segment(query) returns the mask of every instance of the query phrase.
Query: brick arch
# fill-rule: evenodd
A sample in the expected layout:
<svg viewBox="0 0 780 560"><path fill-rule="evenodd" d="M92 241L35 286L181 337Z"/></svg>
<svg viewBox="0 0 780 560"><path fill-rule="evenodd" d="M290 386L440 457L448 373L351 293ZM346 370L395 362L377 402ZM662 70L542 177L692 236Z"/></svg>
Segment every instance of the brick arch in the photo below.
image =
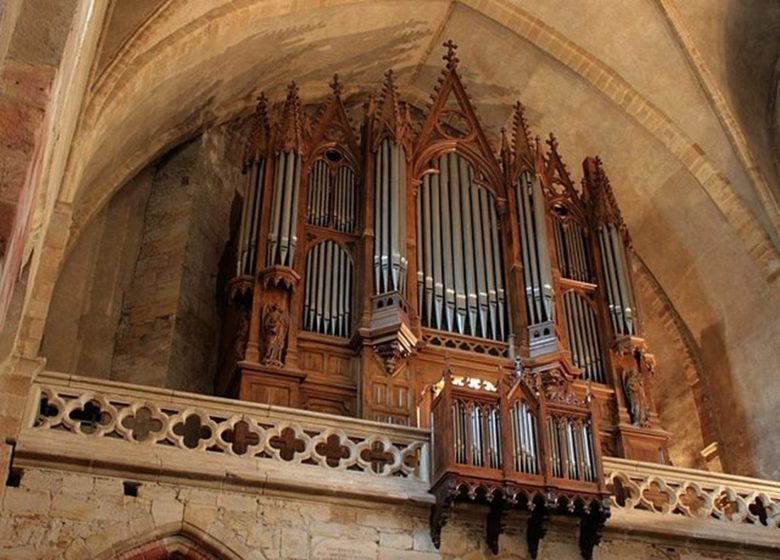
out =
<svg viewBox="0 0 780 560"><path fill-rule="evenodd" d="M116 556L116 560L222 560L222 556L215 553L201 544L181 535L173 535L154 540L134 547Z"/></svg>

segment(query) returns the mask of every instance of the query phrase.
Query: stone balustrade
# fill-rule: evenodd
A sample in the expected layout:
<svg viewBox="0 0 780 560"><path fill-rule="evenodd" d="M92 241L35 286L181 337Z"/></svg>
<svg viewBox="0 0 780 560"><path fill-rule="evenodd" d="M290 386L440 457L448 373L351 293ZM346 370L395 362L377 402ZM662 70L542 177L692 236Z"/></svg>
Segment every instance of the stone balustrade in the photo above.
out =
<svg viewBox="0 0 780 560"><path fill-rule="evenodd" d="M430 438L429 431L355 419L49 372L38 375L28 403L25 424L15 445L14 466L83 471L135 479L203 485L233 490L266 488L391 502L429 504ZM776 482L613 458L604 458L605 479L612 496L612 515L606 531L634 531L751 545L780 550L780 483Z"/></svg>
<svg viewBox="0 0 780 560"><path fill-rule="evenodd" d="M612 495L611 500L613 519L643 519L653 525L658 524L659 530L671 528L676 525L685 532L692 527L706 528L723 538L738 535L734 531L741 527L771 529L763 534L776 547L780 547L776 529L780 528L780 483L771 481L613 458L604 458L605 482ZM751 542L755 543L755 532L751 532Z"/></svg>
<svg viewBox="0 0 780 560"><path fill-rule="evenodd" d="M88 467L91 471L159 480L179 477L211 484L313 491L401 501L414 500L429 501L429 432L423 430L291 409L55 373L44 372L35 380L23 429L16 446L15 459L31 465L56 464L65 468Z"/></svg>

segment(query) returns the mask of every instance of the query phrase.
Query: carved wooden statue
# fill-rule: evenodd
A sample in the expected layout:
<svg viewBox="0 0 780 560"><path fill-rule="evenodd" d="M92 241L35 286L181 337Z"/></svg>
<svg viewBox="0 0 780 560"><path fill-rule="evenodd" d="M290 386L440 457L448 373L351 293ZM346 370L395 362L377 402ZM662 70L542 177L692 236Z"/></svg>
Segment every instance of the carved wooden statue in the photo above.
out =
<svg viewBox="0 0 780 560"><path fill-rule="evenodd" d="M645 427L649 425L649 405L645 390L644 374L634 368L623 372L623 386L628 403L629 411L632 422L635 426Z"/></svg>
<svg viewBox="0 0 780 560"><path fill-rule="evenodd" d="M271 304L264 309L263 318L263 347L264 351L262 362L265 365L280 367L283 365L283 353L285 348L288 329L289 320L287 312L275 304Z"/></svg>

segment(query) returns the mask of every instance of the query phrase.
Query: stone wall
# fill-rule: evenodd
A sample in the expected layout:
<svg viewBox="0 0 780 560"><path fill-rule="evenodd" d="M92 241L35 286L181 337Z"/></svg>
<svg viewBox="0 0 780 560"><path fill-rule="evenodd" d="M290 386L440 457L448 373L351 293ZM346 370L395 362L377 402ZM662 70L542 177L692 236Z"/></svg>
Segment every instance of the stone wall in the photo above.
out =
<svg viewBox="0 0 780 560"><path fill-rule="evenodd" d="M228 147L227 128L211 129L198 139L176 149L163 158L154 176L145 218L141 248L124 304L116 338L116 346L111 375L114 379L204 393L212 393L219 330L217 274L229 233L230 211L236 188L241 184L238 166L227 159Z"/></svg>
<svg viewBox="0 0 780 560"><path fill-rule="evenodd" d="M711 413L711 409L701 378L703 374L698 349L693 345L690 334L666 295L650 272L635 254L632 259L634 267L633 275L638 299L641 331L657 361L655 375L651 382L652 395L663 428L672 434L669 449L670 460L673 465L687 468L704 469L708 467L701 453L708 444L719 440Z"/></svg>
<svg viewBox="0 0 780 560"><path fill-rule="evenodd" d="M44 337L42 351L51 369L96 377L109 378L114 351L114 339L125 295L130 286L139 252L152 176L151 170L146 170L124 187L82 235L66 262L54 291Z"/></svg>
<svg viewBox="0 0 780 560"><path fill-rule="evenodd" d="M525 538L525 516L519 512L507 516L507 532L500 538L501 556L495 557L484 544L484 509L457 506L442 536L442 551L436 551L428 535L428 506L403 506L310 496L228 491L143 482L137 489L137 496L127 496L121 479L34 469L26 469L19 487L6 488L0 523L0 557L21 560L112 558L157 538L176 536L183 540L202 544L224 558L275 559L432 560L436 559L529 558ZM593 556L598 560L682 559L689 560L710 559L769 558L746 548L728 550L690 540L654 539L608 530L602 543ZM540 560L579 560L576 525L565 520L553 523L540 548Z"/></svg>
<svg viewBox="0 0 780 560"><path fill-rule="evenodd" d="M230 212L236 189L242 185L238 164L231 159L230 130L218 127L166 155L157 165L146 168L124 187L81 235L65 264L55 289L41 350L53 370L211 394L219 329L217 275L229 233Z"/></svg>

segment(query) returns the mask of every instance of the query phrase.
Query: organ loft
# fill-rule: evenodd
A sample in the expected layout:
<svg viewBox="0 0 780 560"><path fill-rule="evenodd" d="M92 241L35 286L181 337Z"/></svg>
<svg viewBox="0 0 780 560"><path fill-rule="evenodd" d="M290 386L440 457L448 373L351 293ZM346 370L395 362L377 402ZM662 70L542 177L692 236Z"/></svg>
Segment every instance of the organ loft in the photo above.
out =
<svg viewBox="0 0 780 560"><path fill-rule="evenodd" d="M507 0L142 0L6 0L0 3L0 560L52 560L764 560L780 557L780 374L780 150L780 3L752 0L618 2Z"/></svg>
<svg viewBox="0 0 780 560"><path fill-rule="evenodd" d="M235 274L226 287L228 301L217 385L219 393L244 400L433 429L433 491L438 499L431 525L435 543L447 518L443 510L468 487L472 499L506 493L513 505L521 495L527 507L541 499L544 507L584 511L606 518L605 486L599 473L602 455L666 463L669 434L660 427L650 392L656 362L643 339L632 279L631 241L603 164L596 156L583 160L581 182L565 167L554 135L545 141L531 135L519 101L514 108L511 129L492 139L483 130L460 74L456 45L448 41L442 71L428 107L420 109L402 101L390 69L379 92L368 99L360 130L353 129L336 75L330 97L312 116L303 109L296 84L290 84L285 99L273 104L261 95L249 131L243 159L246 189L235 247Z"/></svg>

